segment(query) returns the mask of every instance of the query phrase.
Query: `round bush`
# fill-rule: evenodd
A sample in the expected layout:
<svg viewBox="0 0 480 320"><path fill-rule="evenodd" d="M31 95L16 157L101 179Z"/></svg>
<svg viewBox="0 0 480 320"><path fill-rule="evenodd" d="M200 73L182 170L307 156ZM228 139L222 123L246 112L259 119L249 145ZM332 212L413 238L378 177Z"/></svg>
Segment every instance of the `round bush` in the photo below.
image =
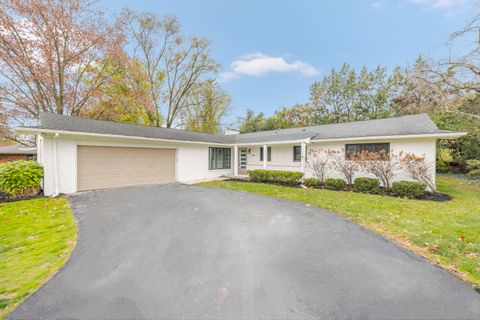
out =
<svg viewBox="0 0 480 320"><path fill-rule="evenodd" d="M366 193L379 193L380 183L378 179L368 178L356 178L354 181L354 186L356 191Z"/></svg>
<svg viewBox="0 0 480 320"><path fill-rule="evenodd" d="M329 178L325 180L325 184L328 189L337 190L344 190L346 187L346 183L343 179L339 179Z"/></svg>
<svg viewBox="0 0 480 320"><path fill-rule="evenodd" d="M306 178L308 179L304 179L303 184L304 185L306 186L317 187L321 186L321 180L316 178Z"/></svg>
<svg viewBox="0 0 480 320"><path fill-rule="evenodd" d="M426 184L416 182L406 181L401 181L397 182L394 182L392 186L392 190L395 195L412 198L416 198L421 196L425 194L426 186L427 188Z"/></svg>
<svg viewBox="0 0 480 320"><path fill-rule="evenodd" d="M43 177L43 167L38 163L34 161L25 161L21 160L21 161L8 162L0 165L0 190L8 194L8 196L12 198L34 195L40 191L41 187L41 180Z"/></svg>

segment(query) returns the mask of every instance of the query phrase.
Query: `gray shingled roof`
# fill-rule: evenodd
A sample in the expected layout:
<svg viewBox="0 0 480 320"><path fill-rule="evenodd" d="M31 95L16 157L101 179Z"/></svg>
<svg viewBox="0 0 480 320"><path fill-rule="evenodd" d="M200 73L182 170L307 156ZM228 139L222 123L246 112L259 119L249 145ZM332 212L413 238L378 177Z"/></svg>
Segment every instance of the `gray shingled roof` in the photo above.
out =
<svg viewBox="0 0 480 320"><path fill-rule="evenodd" d="M316 126L285 129L244 134L240 135L237 140L238 143L244 143L268 141L297 140L311 137L312 141L319 140L337 139L357 137L389 136L402 135L425 134L432 134L446 132L439 130L427 114L419 114L400 117L362 121Z"/></svg>
<svg viewBox="0 0 480 320"><path fill-rule="evenodd" d="M32 146L33 147L27 147L19 145L14 145L12 146L8 146L0 147L0 154L19 154L32 155L37 153L36 151L36 147Z"/></svg>
<svg viewBox="0 0 480 320"><path fill-rule="evenodd" d="M208 134L192 132L184 130L154 127L140 125L136 125L106 121L95 120L73 116L66 116L49 113L40 113L40 124L38 128L43 129L56 130L102 134L130 136L137 137L156 138L160 139L186 141L199 142L222 143L233 143L235 139L230 136Z"/></svg>
<svg viewBox="0 0 480 320"><path fill-rule="evenodd" d="M153 127L87 119L79 117L58 115L49 113L41 113L40 118L40 124L36 128L43 129L56 130L139 137L156 138L169 140L216 143L222 144L245 143L255 143L298 140L310 138L314 141L319 140L338 139L358 137L389 136L443 133L447 131L439 130L427 114L413 115L391 118L307 127L295 128L232 135L217 135L191 132L184 130Z"/></svg>

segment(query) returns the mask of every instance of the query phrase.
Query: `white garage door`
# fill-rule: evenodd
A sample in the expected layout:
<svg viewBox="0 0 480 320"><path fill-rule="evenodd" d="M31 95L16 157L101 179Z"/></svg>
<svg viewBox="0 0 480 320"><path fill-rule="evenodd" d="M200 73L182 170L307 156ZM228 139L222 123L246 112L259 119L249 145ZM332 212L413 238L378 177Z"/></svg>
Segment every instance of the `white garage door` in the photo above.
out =
<svg viewBox="0 0 480 320"><path fill-rule="evenodd" d="M175 149L167 149L133 148L113 147L79 146L77 154L77 190L81 191L139 185L169 183L175 181Z"/></svg>

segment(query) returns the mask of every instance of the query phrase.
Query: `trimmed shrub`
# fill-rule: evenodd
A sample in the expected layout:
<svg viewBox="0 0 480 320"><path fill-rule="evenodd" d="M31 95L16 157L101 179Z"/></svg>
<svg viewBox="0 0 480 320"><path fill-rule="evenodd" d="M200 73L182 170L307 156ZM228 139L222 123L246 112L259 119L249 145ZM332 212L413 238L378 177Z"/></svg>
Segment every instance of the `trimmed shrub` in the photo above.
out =
<svg viewBox="0 0 480 320"><path fill-rule="evenodd" d="M303 185L308 186L314 187L318 187L322 185L321 180L316 178L308 178L303 180Z"/></svg>
<svg viewBox="0 0 480 320"><path fill-rule="evenodd" d="M276 183L286 185L295 185L299 184L302 177L304 173L298 172L287 171L275 170L249 170L248 172L250 180L254 182L263 182Z"/></svg>
<svg viewBox="0 0 480 320"><path fill-rule="evenodd" d="M466 161L467 165L467 169L468 171L467 175L472 178L476 179L480 179L480 160L475 159L471 159Z"/></svg>
<svg viewBox="0 0 480 320"><path fill-rule="evenodd" d="M19 161L9 162L0 165L0 190L8 194L8 196L12 198L34 195L40 191L41 187L41 180L43 177L43 167L38 163L34 161L26 161L23 160Z"/></svg>
<svg viewBox="0 0 480 320"><path fill-rule="evenodd" d="M346 188L346 184L345 180L341 179L328 178L325 180L325 184L328 189L337 190L343 190Z"/></svg>
<svg viewBox="0 0 480 320"><path fill-rule="evenodd" d="M395 195L397 195L405 197L414 198L419 197L425 194L425 192L427 185L422 183L407 181L401 181L397 182L394 182L392 186L392 190Z"/></svg>
<svg viewBox="0 0 480 320"><path fill-rule="evenodd" d="M356 178L354 181L354 186L356 191L366 193L379 193L380 183L378 179L370 178Z"/></svg>

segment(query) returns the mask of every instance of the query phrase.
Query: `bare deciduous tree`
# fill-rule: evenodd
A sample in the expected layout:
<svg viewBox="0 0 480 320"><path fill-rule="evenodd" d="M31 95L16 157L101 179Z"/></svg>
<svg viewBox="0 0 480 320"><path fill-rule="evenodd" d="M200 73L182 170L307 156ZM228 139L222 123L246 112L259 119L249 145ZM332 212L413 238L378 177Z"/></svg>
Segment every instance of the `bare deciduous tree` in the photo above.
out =
<svg viewBox="0 0 480 320"><path fill-rule="evenodd" d="M391 154L387 154L383 149L379 152L363 152L358 155L358 161L362 170L373 175L382 182L383 186L387 189L391 189L391 185L396 172L400 168L400 164L399 157L392 152Z"/></svg>
<svg viewBox="0 0 480 320"><path fill-rule="evenodd" d="M424 156L418 156L414 154L410 153L403 154L400 159L400 163L412 179L425 184L429 187L431 191L435 193L436 189L434 175L434 168L433 163L428 163Z"/></svg>
<svg viewBox="0 0 480 320"><path fill-rule="evenodd" d="M333 168L339 172L343 174L347 182L347 184L352 185L356 173L359 171L360 167L358 161L354 158L346 159L345 154L345 150L343 149L339 151L333 150L327 150L328 155L331 160Z"/></svg>
<svg viewBox="0 0 480 320"><path fill-rule="evenodd" d="M145 66L147 72L151 90L150 97L155 108L154 113L149 114L152 125L159 126L165 123L166 127L171 127L180 124L179 117L187 104L188 97L202 77L218 71L219 66L211 56L209 42L203 38L193 37L187 38L181 34L181 25L175 17L159 17L151 13L136 14L130 11L126 11L126 15L129 22L129 28L133 43L134 58L140 59ZM166 109L162 115L163 106Z"/></svg>
<svg viewBox="0 0 480 320"><path fill-rule="evenodd" d="M328 152L321 149L312 149L308 151L308 155L306 163L307 166L313 173L321 182L323 185L326 175L327 171L330 167L330 156Z"/></svg>
<svg viewBox="0 0 480 320"><path fill-rule="evenodd" d="M100 69L93 78L89 72L94 64L107 56L113 57L124 39L119 28L106 22L101 12L96 10L89 1L79 0L45 0L23 1L5 0L0 3L0 102L3 106L10 125L22 124L38 117L40 112L51 112L59 114L79 114L95 92L112 73ZM88 75L90 81L85 81Z"/></svg>

